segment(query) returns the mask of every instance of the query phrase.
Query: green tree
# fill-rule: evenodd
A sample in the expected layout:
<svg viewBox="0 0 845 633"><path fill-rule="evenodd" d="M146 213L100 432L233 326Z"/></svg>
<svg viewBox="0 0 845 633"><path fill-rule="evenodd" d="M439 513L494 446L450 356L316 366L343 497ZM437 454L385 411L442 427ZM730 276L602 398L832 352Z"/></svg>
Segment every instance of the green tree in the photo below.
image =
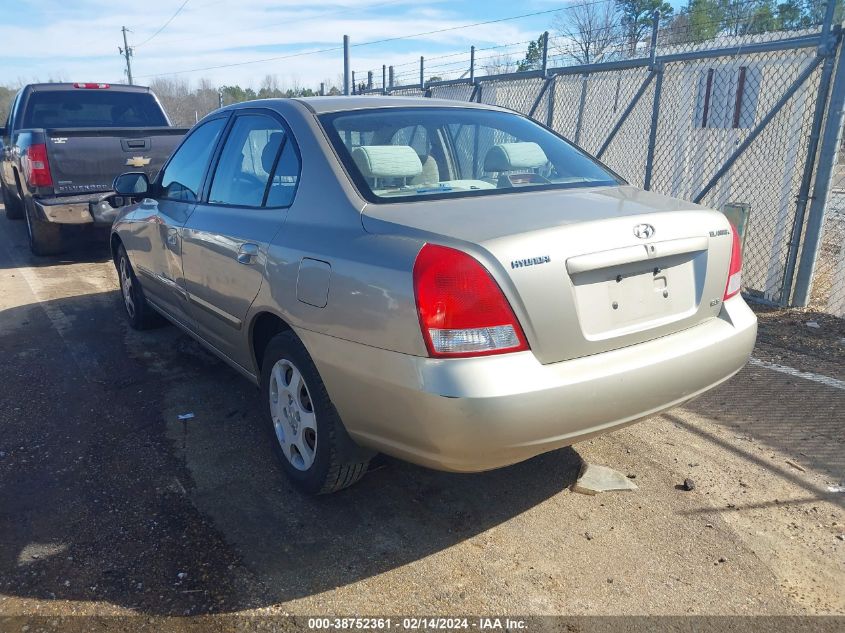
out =
<svg viewBox="0 0 845 633"><path fill-rule="evenodd" d="M803 4L800 0L787 0L776 6L778 24L780 29L797 29L806 25L808 18L805 14Z"/></svg>
<svg viewBox="0 0 845 633"><path fill-rule="evenodd" d="M223 86L221 90L224 96L224 103L227 104L237 103L258 98L255 92L252 88L242 88L238 85L232 86Z"/></svg>
<svg viewBox="0 0 845 633"><path fill-rule="evenodd" d="M722 8L718 0L690 0L688 6L681 11L687 16L687 32L686 42L699 42L714 38L720 32L724 16Z"/></svg>
<svg viewBox="0 0 845 633"><path fill-rule="evenodd" d="M745 33L752 34L768 32L781 29L780 22L776 16L776 9L772 0L764 0L757 3L752 10Z"/></svg>
<svg viewBox="0 0 845 633"><path fill-rule="evenodd" d="M638 45L651 28L655 11L660 11L660 25L665 27L671 22L673 11L672 5L662 0L615 0L616 6L621 16L621 26L630 52L634 53Z"/></svg>
<svg viewBox="0 0 845 633"><path fill-rule="evenodd" d="M544 36L542 33L536 41L531 41L528 46L524 59L517 64L517 71L520 72L537 69L541 68L544 45Z"/></svg>

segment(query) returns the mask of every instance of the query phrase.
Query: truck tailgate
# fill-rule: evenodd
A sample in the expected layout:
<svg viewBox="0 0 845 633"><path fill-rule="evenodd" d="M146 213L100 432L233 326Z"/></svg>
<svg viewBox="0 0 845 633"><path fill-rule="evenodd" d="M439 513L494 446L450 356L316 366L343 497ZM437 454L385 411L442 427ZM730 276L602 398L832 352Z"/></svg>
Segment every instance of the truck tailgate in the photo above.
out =
<svg viewBox="0 0 845 633"><path fill-rule="evenodd" d="M56 195L67 195L109 191L116 176L127 171L144 171L152 181L188 129L167 127L153 128L140 128L53 128L45 130L49 162Z"/></svg>

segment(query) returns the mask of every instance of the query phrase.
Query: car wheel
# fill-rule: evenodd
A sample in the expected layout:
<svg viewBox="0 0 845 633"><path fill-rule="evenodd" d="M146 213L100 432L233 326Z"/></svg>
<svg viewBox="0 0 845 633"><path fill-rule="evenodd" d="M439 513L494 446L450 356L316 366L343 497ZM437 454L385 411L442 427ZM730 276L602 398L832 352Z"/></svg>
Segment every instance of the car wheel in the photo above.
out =
<svg viewBox="0 0 845 633"><path fill-rule="evenodd" d="M22 219L23 217L23 211L21 203L16 197L12 196L8 189L4 186L0 184L0 189L2 189L2 198L7 219L13 220Z"/></svg>
<svg viewBox="0 0 845 633"><path fill-rule="evenodd" d="M33 254L41 256L55 255L64 252L64 247L61 232L61 227L57 224L52 223L40 220L34 217L31 211L27 208L25 213L30 249Z"/></svg>
<svg viewBox="0 0 845 633"><path fill-rule="evenodd" d="M287 475L296 486L308 494L326 494L351 486L364 476L373 453L357 446L348 435L313 362L301 341L291 332L284 332L274 336L265 350L261 379L261 390L280 462Z"/></svg>
<svg viewBox="0 0 845 633"><path fill-rule="evenodd" d="M131 327L137 330L144 330L159 326L164 323L164 319L152 308L146 300L141 286L136 277L124 247L120 245L117 252L117 259L116 263L124 309L124 312Z"/></svg>

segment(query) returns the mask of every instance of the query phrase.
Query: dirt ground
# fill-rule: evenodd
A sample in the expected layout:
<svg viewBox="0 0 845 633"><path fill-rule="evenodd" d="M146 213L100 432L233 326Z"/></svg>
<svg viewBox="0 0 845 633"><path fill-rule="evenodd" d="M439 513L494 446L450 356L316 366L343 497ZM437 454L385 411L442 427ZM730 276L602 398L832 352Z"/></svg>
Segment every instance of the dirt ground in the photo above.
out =
<svg viewBox="0 0 845 633"><path fill-rule="evenodd" d="M102 247L81 249L60 259L30 256L23 224L0 218L0 531L0 616L51 617L74 614L145 616L213 616L206 629L230 616L305 615L567 614L572 615L774 615L845 614L845 493L838 491L845 480L845 333L844 322L808 312L760 312L760 338L753 362L728 383L685 406L608 435L501 470L475 475L442 474L386 458L355 487L329 497L305 498L290 488L275 464L269 437L260 420L256 390L173 326L138 334L124 324L113 267ZM639 490L588 496L569 491L583 460L609 466L630 475ZM694 479L694 491L679 489L685 478ZM176 416L189 411L196 417L183 423Z"/></svg>

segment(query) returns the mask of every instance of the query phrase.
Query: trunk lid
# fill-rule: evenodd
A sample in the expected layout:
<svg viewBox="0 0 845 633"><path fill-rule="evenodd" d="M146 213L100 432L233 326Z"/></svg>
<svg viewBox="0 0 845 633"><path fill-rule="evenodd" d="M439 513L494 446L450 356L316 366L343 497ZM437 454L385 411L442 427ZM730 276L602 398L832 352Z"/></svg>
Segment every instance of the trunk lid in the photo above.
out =
<svg viewBox="0 0 845 633"><path fill-rule="evenodd" d="M404 233L471 252L489 269L504 291L520 321L535 355L544 364L595 354L661 337L693 326L719 315L729 268L731 237L728 221L722 214L696 205L626 186L511 194L384 205L368 205L363 212L364 228L374 233Z"/></svg>
<svg viewBox="0 0 845 633"><path fill-rule="evenodd" d="M186 132L187 129L165 127L161 128L55 128L45 130L48 157L56 195L69 195L110 191L115 177L127 171L144 171L152 181L162 166Z"/></svg>

